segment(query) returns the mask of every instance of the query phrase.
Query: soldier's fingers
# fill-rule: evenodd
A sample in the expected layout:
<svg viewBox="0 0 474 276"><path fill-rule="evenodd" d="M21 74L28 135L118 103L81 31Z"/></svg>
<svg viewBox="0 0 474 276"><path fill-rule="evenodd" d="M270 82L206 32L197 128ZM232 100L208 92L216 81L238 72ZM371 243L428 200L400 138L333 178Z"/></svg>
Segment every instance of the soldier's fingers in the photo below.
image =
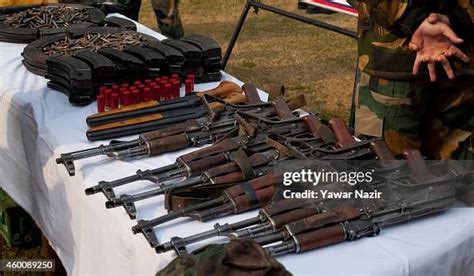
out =
<svg viewBox="0 0 474 276"><path fill-rule="evenodd" d="M430 24L434 24L438 22L439 21L440 21L439 15L436 13L431 13L427 19Z"/></svg>
<svg viewBox="0 0 474 276"><path fill-rule="evenodd" d="M413 75L417 75L419 71L419 69L422 63L422 59L420 55L417 55L413 66Z"/></svg>
<svg viewBox="0 0 474 276"><path fill-rule="evenodd" d="M421 48L420 47L418 44L411 42L409 44L409 49L413 51L417 51Z"/></svg>
<svg viewBox="0 0 474 276"><path fill-rule="evenodd" d="M454 46L452 46L445 52L445 56L449 57L454 56L458 58L464 62L466 63L470 62L470 58L465 54L458 48Z"/></svg>
<svg viewBox="0 0 474 276"><path fill-rule="evenodd" d="M435 82L437 77L436 78L436 74L435 63L433 62L428 62L427 65L429 73L430 79L433 82Z"/></svg>
<svg viewBox="0 0 474 276"><path fill-rule="evenodd" d="M446 57L444 55L440 55L437 59L442 65L449 79L454 79L455 77L454 73L450 64Z"/></svg>
<svg viewBox="0 0 474 276"><path fill-rule="evenodd" d="M458 37L450 27L446 24L442 24L440 27L441 33L453 43L456 44L462 43L463 41L462 39Z"/></svg>
<svg viewBox="0 0 474 276"><path fill-rule="evenodd" d="M450 23L449 18L446 16L441 14L435 13L431 13L427 19L430 24L434 24L438 22L442 22L449 25Z"/></svg>

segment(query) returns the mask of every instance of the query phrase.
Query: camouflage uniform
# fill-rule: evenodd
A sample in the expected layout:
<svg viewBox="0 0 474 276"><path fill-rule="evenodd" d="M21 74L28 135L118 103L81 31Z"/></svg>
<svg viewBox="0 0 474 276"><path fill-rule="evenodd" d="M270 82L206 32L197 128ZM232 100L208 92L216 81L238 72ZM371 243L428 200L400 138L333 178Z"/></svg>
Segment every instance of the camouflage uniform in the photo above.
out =
<svg viewBox="0 0 474 276"><path fill-rule="evenodd" d="M355 128L357 133L370 136L383 137L393 152L398 155L408 148L419 148L427 157L446 159L450 158L461 159L474 159L473 147L474 111L474 9L472 0L388 1L348 0L359 12L358 33L359 67L361 73L356 93L356 101ZM416 54L408 49L411 36L419 25L432 11L447 15L450 19L451 27L465 42L460 48L472 59L468 65L454 59L451 63L457 78L452 81L442 78L434 83L429 83L426 68L416 77L411 73ZM444 74L442 68L438 68L439 75Z"/></svg>
<svg viewBox="0 0 474 276"><path fill-rule="evenodd" d="M237 275L258 276L264 276L268 275L277 276L287 276L291 275L285 268L285 267L274 258L265 253L262 247L252 240L243 240L237 239L225 244L213 244L205 246L189 254L185 252L171 262L162 270L157 273L157 276L171 276L178 275L197 276L204 275L227 276Z"/></svg>
<svg viewBox="0 0 474 276"><path fill-rule="evenodd" d="M179 6L179 0L152 0L153 8L154 8L158 23L158 25L163 35L173 38L179 38L184 35L184 31L179 13L178 4Z"/></svg>

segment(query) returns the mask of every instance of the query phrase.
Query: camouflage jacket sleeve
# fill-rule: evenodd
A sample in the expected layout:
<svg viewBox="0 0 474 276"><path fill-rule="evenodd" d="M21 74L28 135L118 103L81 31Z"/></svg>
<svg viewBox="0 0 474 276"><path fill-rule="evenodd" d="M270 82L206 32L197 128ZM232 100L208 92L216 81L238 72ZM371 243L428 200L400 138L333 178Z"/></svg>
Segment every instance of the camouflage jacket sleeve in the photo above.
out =
<svg viewBox="0 0 474 276"><path fill-rule="evenodd" d="M359 11L359 19L365 21L374 23L377 25L382 27L400 37L410 37L416 29L429 14L431 5L422 0L402 0L398 1L388 0L348 0L349 3Z"/></svg>

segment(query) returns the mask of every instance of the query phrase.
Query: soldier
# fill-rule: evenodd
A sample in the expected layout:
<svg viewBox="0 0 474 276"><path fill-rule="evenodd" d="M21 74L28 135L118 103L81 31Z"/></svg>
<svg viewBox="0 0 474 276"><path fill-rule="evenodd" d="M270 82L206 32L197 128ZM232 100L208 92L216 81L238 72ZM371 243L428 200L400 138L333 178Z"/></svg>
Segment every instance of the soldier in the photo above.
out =
<svg viewBox="0 0 474 276"><path fill-rule="evenodd" d="M178 4L179 6L179 0L152 0L153 7L157 18L158 25L163 35L173 38L179 38L184 35L184 31L179 13Z"/></svg>
<svg viewBox="0 0 474 276"><path fill-rule="evenodd" d="M428 158L445 159L474 159L473 141L474 117L474 14L473 1L465 0L407 1L378 1L348 0L359 12L358 37L359 67L361 74L356 93L355 129L357 133L368 136L383 137L394 154L399 154L408 148L420 149ZM446 74L435 74L442 69Z"/></svg>

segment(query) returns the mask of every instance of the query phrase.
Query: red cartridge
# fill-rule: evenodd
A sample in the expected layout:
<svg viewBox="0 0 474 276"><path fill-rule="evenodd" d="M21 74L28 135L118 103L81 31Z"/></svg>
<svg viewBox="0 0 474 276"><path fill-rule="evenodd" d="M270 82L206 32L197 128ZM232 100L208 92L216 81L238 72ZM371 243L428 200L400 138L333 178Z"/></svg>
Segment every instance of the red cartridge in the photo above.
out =
<svg viewBox="0 0 474 276"><path fill-rule="evenodd" d="M160 83L161 81L161 77L156 77L154 80L155 82Z"/></svg>
<svg viewBox="0 0 474 276"><path fill-rule="evenodd" d="M166 83L164 86L163 93L163 97L166 99L172 99L172 85L170 83Z"/></svg>
<svg viewBox="0 0 474 276"><path fill-rule="evenodd" d="M191 80L191 85L192 91L194 91L195 79L193 74L188 74L187 79Z"/></svg>
<svg viewBox="0 0 474 276"><path fill-rule="evenodd" d="M149 85L150 81L151 82L153 81L150 79L145 79L144 82L146 85Z"/></svg>
<svg viewBox="0 0 474 276"><path fill-rule="evenodd" d="M111 98L112 90L110 89L106 89L104 93L105 97L105 108L108 109L106 108L110 107L111 103Z"/></svg>
<svg viewBox="0 0 474 276"><path fill-rule="evenodd" d="M145 87L143 90L143 101L146 102L151 101L152 99L151 89L149 87Z"/></svg>
<svg viewBox="0 0 474 276"><path fill-rule="evenodd" d="M112 93L119 93L119 86L117 84L113 84L111 90L112 88Z"/></svg>
<svg viewBox="0 0 474 276"><path fill-rule="evenodd" d="M134 85L137 86L141 84L141 81L140 80L136 80L135 82L134 80Z"/></svg>
<svg viewBox="0 0 474 276"><path fill-rule="evenodd" d="M152 88L158 84L154 81L153 81L149 83L148 86L148 87Z"/></svg>
<svg viewBox="0 0 474 276"><path fill-rule="evenodd" d="M121 99L121 95L126 91L128 91L128 88L124 87L121 87L119 90L119 95Z"/></svg>
<svg viewBox="0 0 474 276"><path fill-rule="evenodd" d="M171 76L172 79L180 81L179 80L179 75L177 73L173 73Z"/></svg>
<svg viewBox="0 0 474 276"><path fill-rule="evenodd" d="M176 80L175 79L172 83L173 89L173 94L174 98L179 98L180 96L180 82Z"/></svg>
<svg viewBox="0 0 474 276"><path fill-rule="evenodd" d="M119 94L117 93L112 93L111 98L111 102L110 109L116 109L118 108L119 100Z"/></svg>
<svg viewBox="0 0 474 276"><path fill-rule="evenodd" d="M106 86L100 86L99 89L99 93L100 95L104 95L105 91L107 88Z"/></svg>
<svg viewBox="0 0 474 276"><path fill-rule="evenodd" d="M129 83L125 82L124 81L121 85L121 87L125 87L128 88L129 87Z"/></svg>
<svg viewBox="0 0 474 276"><path fill-rule="evenodd" d="M153 86L152 89L153 99L157 100L157 101L161 100L161 86L157 85Z"/></svg>
<svg viewBox="0 0 474 276"><path fill-rule="evenodd" d="M123 92L121 96L121 105L124 106L129 106L131 103L131 95L129 91L128 90L124 92Z"/></svg>
<svg viewBox="0 0 474 276"><path fill-rule="evenodd" d="M105 96L103 95L97 95L96 99L97 101L97 109L99 113L104 112L105 112Z"/></svg>
<svg viewBox="0 0 474 276"><path fill-rule="evenodd" d="M131 104L135 104L140 103L140 94L139 90L136 89L131 91Z"/></svg>
<svg viewBox="0 0 474 276"><path fill-rule="evenodd" d="M169 81L169 77L167 76L163 76L162 75L161 80L167 82Z"/></svg>
<svg viewBox="0 0 474 276"><path fill-rule="evenodd" d="M187 96L189 94L192 93L193 89L192 88L192 81L191 79L187 79L185 82L185 92Z"/></svg>

